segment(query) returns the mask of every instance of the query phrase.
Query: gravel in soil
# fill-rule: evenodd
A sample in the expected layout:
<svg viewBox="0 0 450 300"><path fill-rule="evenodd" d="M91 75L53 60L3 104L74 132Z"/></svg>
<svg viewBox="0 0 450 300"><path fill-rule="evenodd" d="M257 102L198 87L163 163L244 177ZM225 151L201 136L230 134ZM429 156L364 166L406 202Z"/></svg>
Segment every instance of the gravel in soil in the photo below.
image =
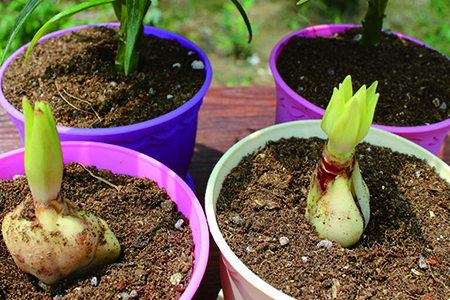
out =
<svg viewBox="0 0 450 300"><path fill-rule="evenodd" d="M254 273L273 286L298 299L434 299L447 300L450 295L450 231L450 184L438 176L434 169L421 160L411 156L394 152L390 149L363 143L357 149L357 158L371 195L371 218L362 239L352 248L346 249L319 236L304 216L310 177L324 145L324 140L317 138L304 139L292 138L268 142L266 146L246 156L230 173L225 180L217 203L217 218L223 236L234 252Z"/></svg>
<svg viewBox="0 0 450 300"><path fill-rule="evenodd" d="M23 53L9 65L3 80L3 92L10 103L18 110L22 111L22 97L27 96L32 103L37 100L49 102L58 125L81 128L104 128L134 124L152 119L165 114L181 106L193 97L205 82L205 71L202 67L192 67L200 62L198 55L173 40L160 39L151 35L144 36L140 60L140 68L138 72L127 76L114 72L114 63L117 50L117 28L103 27L92 27L73 32L43 41L34 47L28 62L25 63Z"/></svg>
<svg viewBox="0 0 450 300"><path fill-rule="evenodd" d="M95 178L79 164L71 163L65 167L61 196L70 199L82 208L105 220L118 239L121 246L121 256L117 261L80 278L69 278L61 281L51 288L50 292L44 291L36 278L23 272L17 268L8 252L4 240L0 237L0 299L11 300L15 299L25 300L38 299L42 300L61 299L126 299L178 299L188 284L193 270L194 258L193 254L194 248L189 221L177 210L177 206L169 197L164 189L159 189L156 183L146 178L142 178L112 174L110 171L87 167L91 173L110 182L111 186ZM0 220L30 194L25 176L16 180L0 180ZM177 222L182 225L176 229Z"/></svg>
<svg viewBox="0 0 450 300"><path fill-rule="evenodd" d="M380 96L374 118L374 123L383 125L396 126L418 126L435 123L448 119L450 115L450 60L438 52L405 39L398 38L395 34L382 34L379 46L375 49L364 49L357 41L361 31L357 29L353 29L335 37L318 37L312 38L294 37L286 44L277 61L277 69L281 77L292 90L312 103L325 109L332 94L333 88L338 86L347 75L351 75L355 91L364 84L368 86L378 80L378 91Z"/></svg>

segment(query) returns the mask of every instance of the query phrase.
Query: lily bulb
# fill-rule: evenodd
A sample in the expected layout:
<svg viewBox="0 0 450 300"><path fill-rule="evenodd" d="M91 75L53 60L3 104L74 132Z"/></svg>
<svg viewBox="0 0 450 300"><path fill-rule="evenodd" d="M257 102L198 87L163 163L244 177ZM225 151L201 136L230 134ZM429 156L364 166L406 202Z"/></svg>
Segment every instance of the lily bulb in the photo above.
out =
<svg viewBox="0 0 450 300"><path fill-rule="evenodd" d="M357 160L354 156L355 148L367 134L373 119L375 109L379 96L376 92L377 82L373 83L367 90L365 84L353 95L351 77L347 76L339 88L335 88L322 120L321 127L328 137L327 141L324 147L322 157L317 164L311 180L307 201L306 216L315 227L317 233L327 239L335 241L344 247L350 247L359 241L369 221L370 216L369 191L362 177Z"/></svg>
<svg viewBox="0 0 450 300"><path fill-rule="evenodd" d="M117 239L105 221L79 208L69 200L60 198L60 192L64 166L62 152L55 122L49 107L46 103L37 102L34 111L26 98L23 98L23 109L25 117L25 152L24 159L25 171L31 192L31 197L25 199L11 212L6 215L2 224L2 230L3 238L9 251L17 266L25 272L33 275L45 284L50 285L67 276L83 274L93 269L112 262L117 259L120 253L120 246Z"/></svg>

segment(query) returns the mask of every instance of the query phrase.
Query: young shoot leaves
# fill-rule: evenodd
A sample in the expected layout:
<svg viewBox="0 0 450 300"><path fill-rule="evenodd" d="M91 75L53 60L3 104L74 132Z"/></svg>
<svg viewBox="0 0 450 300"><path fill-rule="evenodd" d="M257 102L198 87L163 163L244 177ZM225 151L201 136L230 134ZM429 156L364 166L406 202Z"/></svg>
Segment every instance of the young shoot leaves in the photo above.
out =
<svg viewBox="0 0 450 300"><path fill-rule="evenodd" d="M48 104L41 102L36 102L34 112L27 98L23 98L23 110L25 118L25 143L24 166L31 192L35 201L46 202L57 199L60 191L64 166L59 136L56 130L56 125Z"/></svg>
<svg viewBox="0 0 450 300"><path fill-rule="evenodd" d="M49 107L46 103L36 102L34 112L27 98L23 98L23 107L25 118L25 155L24 159L25 171L31 192L31 197L27 197L11 212L6 215L2 223L2 234L6 245L17 266L24 271L35 276L44 283L50 285L67 276L83 274L93 269L116 260L120 253L120 244L104 220L82 210L69 200L60 198L60 192L64 166L61 147L55 123ZM34 217L28 213L34 209Z"/></svg>
<svg viewBox="0 0 450 300"><path fill-rule="evenodd" d="M369 191L361 175L358 163L354 157L355 148L367 134L373 119L375 108L379 95L375 93L377 82L373 83L368 89L363 85L354 95L350 76L347 76L339 88L335 88L332 96L322 120L321 126L328 138L323 151L322 157L317 164L312 176L307 201L306 216L315 227L316 231L325 238L335 241L344 247L349 247L355 244L361 237L370 217Z"/></svg>

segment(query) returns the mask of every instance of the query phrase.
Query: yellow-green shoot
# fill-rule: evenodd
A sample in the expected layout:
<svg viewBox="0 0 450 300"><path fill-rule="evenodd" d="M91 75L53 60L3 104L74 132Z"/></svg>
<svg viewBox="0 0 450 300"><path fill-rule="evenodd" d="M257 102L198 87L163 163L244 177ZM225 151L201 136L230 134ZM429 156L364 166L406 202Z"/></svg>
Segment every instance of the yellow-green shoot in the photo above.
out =
<svg viewBox="0 0 450 300"><path fill-rule="evenodd" d="M120 246L117 239L105 221L77 207L74 203L67 199L62 199L60 195L64 164L60 142L55 122L48 104L41 102L36 102L34 112L27 98L23 98L23 109L25 117L25 148L24 163L26 175L31 192L32 201L25 199L11 212L6 215L2 224L2 234L7 247L17 266L25 272L34 275L45 284L50 285L67 276L83 274L94 268L110 263L117 259L120 253ZM34 215L24 213L34 208Z"/></svg>
<svg viewBox="0 0 450 300"><path fill-rule="evenodd" d="M361 174L358 163L354 156L355 148L367 134L371 125L379 95L376 91L377 82L375 82L367 89L364 84L354 95L352 87L351 77L347 76L339 87L334 89L333 94L323 117L321 127L328 137L322 155L311 178L309 193L307 199L306 216L315 227L317 232L326 239L332 240L344 247L349 247L358 242L366 227L370 217L369 192Z"/></svg>

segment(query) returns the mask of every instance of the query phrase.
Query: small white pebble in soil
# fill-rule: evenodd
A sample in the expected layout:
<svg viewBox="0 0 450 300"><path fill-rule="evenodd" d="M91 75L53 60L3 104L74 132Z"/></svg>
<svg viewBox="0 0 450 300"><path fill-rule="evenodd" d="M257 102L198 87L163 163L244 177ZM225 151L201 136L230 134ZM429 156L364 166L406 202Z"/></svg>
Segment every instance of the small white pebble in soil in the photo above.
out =
<svg viewBox="0 0 450 300"><path fill-rule="evenodd" d="M136 290L132 290L130 293L130 297L134 298L138 296L138 294Z"/></svg>
<svg viewBox="0 0 450 300"><path fill-rule="evenodd" d="M309 259L305 256L302 256L301 259L303 262L307 262L308 260Z"/></svg>
<svg viewBox="0 0 450 300"><path fill-rule="evenodd" d="M177 63L173 64L173 67L176 68L180 68L181 66L181 64L180 63Z"/></svg>
<svg viewBox="0 0 450 300"><path fill-rule="evenodd" d="M167 99L172 99L173 97L173 95L168 94L167 97Z"/></svg>
<svg viewBox="0 0 450 300"><path fill-rule="evenodd" d="M114 87L118 86L117 85L117 83L113 81L109 83L111 84L110 85Z"/></svg>
<svg viewBox="0 0 450 300"><path fill-rule="evenodd" d="M151 95L155 95L155 92L153 88L150 88L149 92Z"/></svg>
<svg viewBox="0 0 450 300"><path fill-rule="evenodd" d="M422 273L418 271L413 268L411 268L411 272L414 274L418 276L421 276L422 274Z"/></svg>
<svg viewBox="0 0 450 300"><path fill-rule="evenodd" d="M25 175L17 174L13 176L13 180L17 180L16 179L27 177Z"/></svg>
<svg viewBox="0 0 450 300"><path fill-rule="evenodd" d="M254 251L252 247L251 246L247 246L246 249L247 252L253 252Z"/></svg>
<svg viewBox="0 0 450 300"><path fill-rule="evenodd" d="M176 225L174 225L176 229L178 229L183 225L184 221L183 219L179 219L175 224Z"/></svg>
<svg viewBox="0 0 450 300"><path fill-rule="evenodd" d="M447 106L445 102L444 102L440 105L439 109L444 110L446 110Z"/></svg>
<svg viewBox="0 0 450 300"><path fill-rule="evenodd" d="M260 153L260 155L259 153L257 157L260 158L265 158L266 154L264 153Z"/></svg>
<svg viewBox="0 0 450 300"><path fill-rule="evenodd" d="M243 219L239 216L234 216L232 219L235 224L241 224L243 221Z"/></svg>
<svg viewBox="0 0 450 300"><path fill-rule="evenodd" d="M355 42L359 42L361 40L362 36L362 34L356 34L353 39L352 41Z"/></svg>
<svg viewBox="0 0 450 300"><path fill-rule="evenodd" d="M196 60L192 62L191 67L196 70L200 70L204 69L204 65L202 61L198 60Z"/></svg>
<svg viewBox="0 0 450 300"><path fill-rule="evenodd" d="M288 244L289 243L289 239L288 238L283 236L284 237L280 237L279 240L281 246L284 246Z"/></svg>
<svg viewBox="0 0 450 300"><path fill-rule="evenodd" d="M91 285L94 286L98 286L98 281L97 277L93 277L90 282Z"/></svg>
<svg viewBox="0 0 450 300"><path fill-rule="evenodd" d="M428 262L426 261L424 257L420 256L418 263L420 268L423 270L429 269L428 268Z"/></svg>
<svg viewBox="0 0 450 300"><path fill-rule="evenodd" d="M328 240L324 240L320 241L317 245L318 247L327 248L331 248L332 246L332 242Z"/></svg>
<svg viewBox="0 0 450 300"><path fill-rule="evenodd" d="M429 211L431 219L432 218L436 217L435 216L435 213L433 211Z"/></svg>
<svg viewBox="0 0 450 300"><path fill-rule="evenodd" d="M188 55L191 56L189 55L194 55L195 53L195 51L190 51L186 54Z"/></svg>
<svg viewBox="0 0 450 300"><path fill-rule="evenodd" d="M174 274L170 277L170 281L173 285L177 285L181 282L182 278L182 274L180 273L176 273Z"/></svg>

